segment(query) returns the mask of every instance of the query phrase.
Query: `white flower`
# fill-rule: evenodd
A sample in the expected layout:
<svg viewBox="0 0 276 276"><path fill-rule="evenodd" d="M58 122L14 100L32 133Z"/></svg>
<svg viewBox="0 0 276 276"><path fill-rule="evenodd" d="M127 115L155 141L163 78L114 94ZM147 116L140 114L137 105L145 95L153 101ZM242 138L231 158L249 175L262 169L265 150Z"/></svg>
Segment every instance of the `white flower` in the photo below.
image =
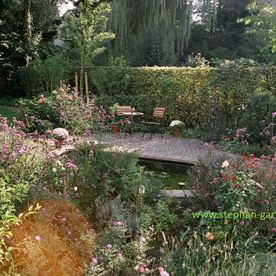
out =
<svg viewBox="0 0 276 276"><path fill-rule="evenodd" d="M51 170L55 173L58 171L56 170L58 169L54 168Z"/></svg>
<svg viewBox="0 0 276 276"><path fill-rule="evenodd" d="M76 193L78 189L78 188L76 185L74 188L73 188Z"/></svg>
<svg viewBox="0 0 276 276"><path fill-rule="evenodd" d="M170 124L169 126L172 127L178 125L184 125L184 123L182 121L178 120L173 120Z"/></svg>
<svg viewBox="0 0 276 276"><path fill-rule="evenodd" d="M229 163L226 159L222 164L222 168L227 168L229 165Z"/></svg>
<svg viewBox="0 0 276 276"><path fill-rule="evenodd" d="M62 166L64 165L58 160L56 162L57 165Z"/></svg>

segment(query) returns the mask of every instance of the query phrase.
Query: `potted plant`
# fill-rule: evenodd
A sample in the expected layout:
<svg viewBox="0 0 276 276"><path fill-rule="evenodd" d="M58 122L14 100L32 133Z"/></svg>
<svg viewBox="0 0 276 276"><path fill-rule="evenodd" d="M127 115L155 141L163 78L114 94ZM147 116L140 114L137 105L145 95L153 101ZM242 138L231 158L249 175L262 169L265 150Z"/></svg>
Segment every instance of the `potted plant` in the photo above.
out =
<svg viewBox="0 0 276 276"><path fill-rule="evenodd" d="M117 111L118 103L116 103L110 108L111 112L111 120L112 118L111 125L111 132L114 133L119 133L120 131L119 123L117 122L116 121L116 115Z"/></svg>
<svg viewBox="0 0 276 276"><path fill-rule="evenodd" d="M111 125L111 132L114 133L119 133L120 132L120 128L118 124L115 122L114 121Z"/></svg>
<svg viewBox="0 0 276 276"><path fill-rule="evenodd" d="M181 137L184 129L185 127L184 123L182 121L178 120L175 120L171 122L169 126L170 128L170 132L172 136L177 137Z"/></svg>

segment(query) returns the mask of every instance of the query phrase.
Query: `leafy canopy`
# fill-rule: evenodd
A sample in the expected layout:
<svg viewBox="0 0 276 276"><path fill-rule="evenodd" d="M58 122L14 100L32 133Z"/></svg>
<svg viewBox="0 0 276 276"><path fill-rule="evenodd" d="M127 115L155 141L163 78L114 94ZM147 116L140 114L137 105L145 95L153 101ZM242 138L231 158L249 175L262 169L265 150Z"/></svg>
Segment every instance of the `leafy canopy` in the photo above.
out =
<svg viewBox="0 0 276 276"><path fill-rule="evenodd" d="M250 13L250 15L244 18L239 20L239 21L244 23L247 27L247 32L254 35L258 41L262 41L262 45L260 50L264 52L267 51L274 53L276 52L276 8L275 4L273 5L272 1L258 0L254 0L246 7Z"/></svg>

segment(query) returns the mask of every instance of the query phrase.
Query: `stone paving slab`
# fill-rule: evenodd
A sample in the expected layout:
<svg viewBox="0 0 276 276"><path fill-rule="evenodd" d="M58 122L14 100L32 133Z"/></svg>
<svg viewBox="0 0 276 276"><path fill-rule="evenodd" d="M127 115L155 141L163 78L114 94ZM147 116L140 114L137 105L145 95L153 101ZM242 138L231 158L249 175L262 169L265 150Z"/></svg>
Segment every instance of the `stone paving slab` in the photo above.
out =
<svg viewBox="0 0 276 276"><path fill-rule="evenodd" d="M180 198L188 198L193 197L193 193L189 190L161 190L162 193L169 197Z"/></svg>
<svg viewBox="0 0 276 276"><path fill-rule="evenodd" d="M221 155L230 160L237 159L239 156L218 150L212 145L207 144L200 140L196 139L189 139L177 138L167 135L162 137L157 135L150 139L150 135L146 135L142 138L142 134L138 133L132 135L105 133L95 134L91 135L90 140L95 143L99 144L103 144L107 146L108 150L113 151L133 152L137 154L139 158L156 160L161 161L166 161L190 164L192 165L197 163L199 159L204 158L204 156L209 155L211 151L213 155Z"/></svg>

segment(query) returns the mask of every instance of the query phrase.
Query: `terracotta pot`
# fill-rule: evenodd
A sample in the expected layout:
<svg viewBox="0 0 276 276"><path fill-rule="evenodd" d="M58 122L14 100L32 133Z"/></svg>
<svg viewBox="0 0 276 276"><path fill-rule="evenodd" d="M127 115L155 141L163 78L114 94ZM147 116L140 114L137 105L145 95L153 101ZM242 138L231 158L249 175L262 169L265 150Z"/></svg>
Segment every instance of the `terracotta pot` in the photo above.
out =
<svg viewBox="0 0 276 276"><path fill-rule="evenodd" d="M180 137L181 135L181 131L179 129L175 129L172 134L174 137Z"/></svg>
<svg viewBox="0 0 276 276"><path fill-rule="evenodd" d="M112 134L113 133L119 133L120 131L120 129L118 125L117 124L113 124L111 127Z"/></svg>

